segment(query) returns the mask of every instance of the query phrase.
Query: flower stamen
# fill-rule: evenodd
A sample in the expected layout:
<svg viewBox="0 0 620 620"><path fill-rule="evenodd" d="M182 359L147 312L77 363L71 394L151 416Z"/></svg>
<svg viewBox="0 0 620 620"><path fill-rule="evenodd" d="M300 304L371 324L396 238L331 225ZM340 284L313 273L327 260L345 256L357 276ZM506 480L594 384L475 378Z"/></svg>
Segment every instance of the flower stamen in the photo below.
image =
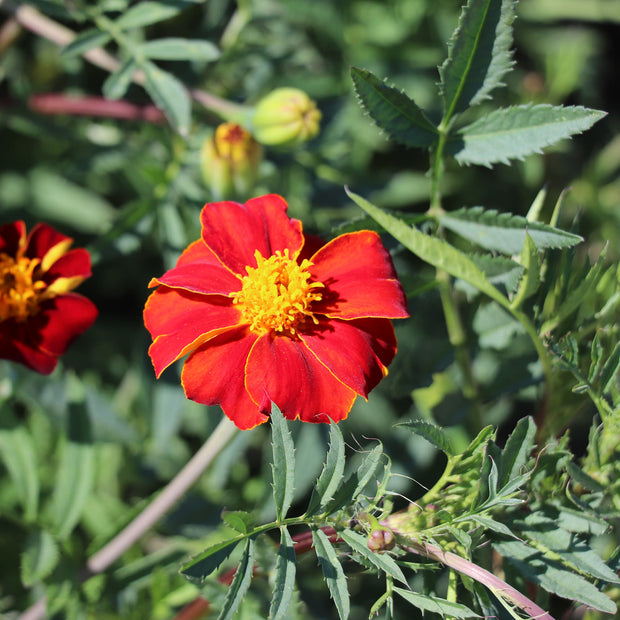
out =
<svg viewBox="0 0 620 620"><path fill-rule="evenodd" d="M294 337L299 326L308 320L319 323L311 309L312 303L321 299L323 295L315 289L324 287L323 283L310 281L311 275L307 269L313 264L306 258L299 264L289 256L289 250L285 248L284 252L278 251L273 255L265 259L257 249L254 255L257 262L257 268L246 267L247 275L243 277L241 290L233 294L233 303L238 305L242 314L242 321L250 325L252 331L262 335L272 331Z"/></svg>
<svg viewBox="0 0 620 620"><path fill-rule="evenodd" d="M0 321L15 317L20 321L24 321L27 317L37 313L41 294L46 287L46 283L36 278L35 271L41 262L39 258L18 257L14 258L0 252Z"/></svg>

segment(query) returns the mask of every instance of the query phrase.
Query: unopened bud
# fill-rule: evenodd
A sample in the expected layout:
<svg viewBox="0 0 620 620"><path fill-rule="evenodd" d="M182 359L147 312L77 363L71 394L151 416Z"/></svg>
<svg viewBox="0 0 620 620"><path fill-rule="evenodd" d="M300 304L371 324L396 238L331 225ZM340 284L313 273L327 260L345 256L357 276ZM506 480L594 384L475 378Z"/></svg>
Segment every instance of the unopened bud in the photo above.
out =
<svg viewBox="0 0 620 620"><path fill-rule="evenodd" d="M236 123L227 122L218 126L213 135L204 142L202 149L202 172L205 183L211 191L215 200L221 200L229 198L247 198L256 181L259 166L262 160L262 148L248 131Z"/></svg>
<svg viewBox="0 0 620 620"><path fill-rule="evenodd" d="M395 544L394 533L388 528L379 527L372 530L367 540L367 546L371 551L376 552L388 551L394 548Z"/></svg>
<svg viewBox="0 0 620 620"><path fill-rule="evenodd" d="M321 112L317 109L316 104L305 92L295 88L278 88L259 101L252 117L253 132L258 141L266 145L286 145L297 144L314 138L319 132L321 116Z"/></svg>

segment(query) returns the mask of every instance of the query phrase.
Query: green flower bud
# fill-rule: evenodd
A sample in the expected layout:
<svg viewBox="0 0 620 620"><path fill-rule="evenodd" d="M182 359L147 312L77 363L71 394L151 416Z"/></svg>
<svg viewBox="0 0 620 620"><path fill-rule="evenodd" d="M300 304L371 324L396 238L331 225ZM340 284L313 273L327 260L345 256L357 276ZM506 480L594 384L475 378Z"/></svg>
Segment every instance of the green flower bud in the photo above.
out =
<svg viewBox="0 0 620 620"><path fill-rule="evenodd" d="M301 143L311 139L317 135L320 128L321 112L317 109L316 104L307 94L297 88L278 88L259 101L252 117L253 132L259 142L266 145L288 145Z"/></svg>
<svg viewBox="0 0 620 620"><path fill-rule="evenodd" d="M230 198L247 198L256 181L259 166L262 160L262 148L248 131L236 123L227 122L218 126L213 135L204 142L201 153L202 158L201 165L204 182L211 191L214 200L222 200Z"/></svg>

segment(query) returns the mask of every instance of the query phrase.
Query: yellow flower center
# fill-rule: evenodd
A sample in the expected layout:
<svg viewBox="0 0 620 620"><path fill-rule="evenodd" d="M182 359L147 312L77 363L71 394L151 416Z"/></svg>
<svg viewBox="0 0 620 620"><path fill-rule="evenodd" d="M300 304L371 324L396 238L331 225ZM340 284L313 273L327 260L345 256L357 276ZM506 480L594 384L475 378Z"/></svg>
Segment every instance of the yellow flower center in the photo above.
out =
<svg viewBox="0 0 620 620"><path fill-rule="evenodd" d="M0 321L15 317L21 322L38 311L38 304L41 293L46 287L45 282L36 279L33 273L41 261L37 258L32 259L25 257L14 258L0 252Z"/></svg>
<svg viewBox="0 0 620 620"><path fill-rule="evenodd" d="M312 303L321 299L322 294L315 289L325 286L319 282L310 282L310 274L307 269L313 264L305 258L300 265L289 257L289 252L286 248L283 253L279 251L265 260L257 249L255 256L257 263L257 268L246 267L247 274L242 280L242 289L233 295L233 303L239 305L242 315L242 321L249 324L252 331L261 335L272 331L295 337L297 328L310 318L314 323L318 323L311 310Z"/></svg>

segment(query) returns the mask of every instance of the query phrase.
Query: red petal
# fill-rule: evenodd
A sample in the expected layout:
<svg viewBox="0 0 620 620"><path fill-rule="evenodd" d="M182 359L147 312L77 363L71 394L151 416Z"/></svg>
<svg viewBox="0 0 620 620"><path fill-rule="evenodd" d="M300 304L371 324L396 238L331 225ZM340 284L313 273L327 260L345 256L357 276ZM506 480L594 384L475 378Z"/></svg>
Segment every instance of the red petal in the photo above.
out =
<svg viewBox="0 0 620 620"><path fill-rule="evenodd" d="M68 293L46 301L42 304L40 312L32 317L27 321L32 333L36 334L38 347L43 352L57 356L62 355L67 349L72 341L92 326L98 314L96 306L87 298L74 293Z"/></svg>
<svg viewBox="0 0 620 620"><path fill-rule="evenodd" d="M26 229L24 221L15 221L17 222L8 223L0 226L0 252L12 257L15 257L20 246L25 242L26 236Z"/></svg>
<svg viewBox="0 0 620 620"><path fill-rule="evenodd" d="M269 417L261 413L257 404L250 397L245 387L245 368L248 355L257 337L245 328L225 332L203 344L188 357L182 372L182 382L187 398L206 405L220 404L225 414L242 430L250 429L266 421Z"/></svg>
<svg viewBox="0 0 620 620"><path fill-rule="evenodd" d="M332 320L328 322L323 322L307 332L300 333L300 338L316 356L340 381L365 398L368 394L387 374L387 367L391 362L396 352L396 341L391 322L387 319L361 319L350 321Z"/></svg>
<svg viewBox="0 0 620 620"><path fill-rule="evenodd" d="M150 354L158 378L169 365L195 348L205 340L222 331L238 325L240 313L232 304L230 299L219 296L205 296L160 286L147 300L144 311L144 322L154 341L149 350Z"/></svg>
<svg viewBox="0 0 620 620"><path fill-rule="evenodd" d="M90 255L88 251L82 248L77 248L64 253L59 259L55 261L45 274L43 279L49 283L59 277L81 277L86 278L92 276Z"/></svg>
<svg viewBox="0 0 620 620"><path fill-rule="evenodd" d="M322 282L326 288L322 289L323 299L312 306L313 312L343 319L372 317L393 318L406 318L408 315L405 296L397 277L389 254L382 245L379 235L371 231L360 231L339 236L321 248L312 258L313 266L309 268L314 280Z"/></svg>
<svg viewBox="0 0 620 620"><path fill-rule="evenodd" d="M262 412L267 413L271 408L271 401L275 402L287 419L299 418L305 422L337 422L346 417L356 397L356 393L340 381L319 361L303 342L284 337L272 337L268 335L258 339L249 356L246 372L246 384L248 392L259 405Z"/></svg>
<svg viewBox="0 0 620 620"><path fill-rule="evenodd" d="M273 255L276 251L288 248L294 257L303 245L303 238L301 222L289 218L286 214L287 205L282 197L275 195L268 195L249 200L245 205L233 202L207 203L203 209L201 215L203 241L232 272L246 276L246 266L256 267L254 254L257 249L265 258Z"/></svg>
<svg viewBox="0 0 620 620"><path fill-rule="evenodd" d="M35 371L45 375L50 374L56 366L58 360L56 356L47 353L39 350L36 346L29 345L30 339L27 323L19 323L13 319L9 319L0 323L0 358L9 360L20 363Z"/></svg>
<svg viewBox="0 0 620 620"><path fill-rule="evenodd" d="M60 243L69 241L71 238L57 231L46 223L39 223L31 230L28 236L27 247L25 255L31 258L43 258L49 250Z"/></svg>

